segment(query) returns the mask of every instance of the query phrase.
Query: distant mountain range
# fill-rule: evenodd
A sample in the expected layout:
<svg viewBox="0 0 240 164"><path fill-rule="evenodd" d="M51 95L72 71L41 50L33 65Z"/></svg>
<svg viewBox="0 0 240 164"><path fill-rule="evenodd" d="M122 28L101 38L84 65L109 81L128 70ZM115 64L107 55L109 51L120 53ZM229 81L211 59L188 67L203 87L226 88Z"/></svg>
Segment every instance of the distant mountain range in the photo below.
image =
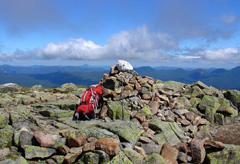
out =
<svg viewBox="0 0 240 164"><path fill-rule="evenodd" d="M41 85L46 88L51 87L57 87L65 83L70 82L79 85L87 86L98 83L103 77L103 73L108 73L110 69L106 69L106 67L98 66L91 66L87 65L77 66L37 66L25 67L5 65L0 65L0 84L9 83L16 83L24 87L29 87L35 85ZM210 68L212 69L185 69L173 67L156 67L154 68L146 66L133 69L137 72L142 76L148 76L165 81L171 80L185 83L190 84L199 80L201 81L209 86L213 86L220 89L235 89L240 90L240 66L230 70Z"/></svg>

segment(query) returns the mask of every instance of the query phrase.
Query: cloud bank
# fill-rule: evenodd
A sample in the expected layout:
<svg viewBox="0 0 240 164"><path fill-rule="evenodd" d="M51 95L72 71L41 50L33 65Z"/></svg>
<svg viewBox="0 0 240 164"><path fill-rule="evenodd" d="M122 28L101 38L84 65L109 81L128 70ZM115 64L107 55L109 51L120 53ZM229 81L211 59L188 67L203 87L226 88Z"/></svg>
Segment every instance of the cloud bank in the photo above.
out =
<svg viewBox="0 0 240 164"><path fill-rule="evenodd" d="M149 33L145 25L134 30L124 31L117 34L111 36L111 37L104 46L98 45L92 41L88 41L81 38L77 39L70 38L67 42L62 42L57 44L53 43L49 43L42 49L36 49L28 51L24 51L18 50L13 53L5 54L0 54L0 60L29 59L41 59L48 60L52 59L73 60L94 60L117 59L132 59L149 60L147 61L156 60L165 60L170 57L166 53L171 50L178 49L178 45L168 34L158 33Z"/></svg>
<svg viewBox="0 0 240 164"><path fill-rule="evenodd" d="M82 38L74 39L72 38L65 42L55 43L48 43L44 48L40 49L36 49L25 51L20 50L16 50L14 53L0 54L0 60L4 61L19 60L29 60L33 59L50 60L98 60L103 61L107 59L143 60L148 61L169 61L173 62L184 61L198 61L219 62L223 61L236 62L240 62L240 48L223 48L202 50L180 49L178 44L170 35L162 33L150 33L145 26L139 28L126 31L122 31L119 33L115 34L110 37L105 45L99 45L89 40L85 40ZM183 51L181 54L177 53Z"/></svg>

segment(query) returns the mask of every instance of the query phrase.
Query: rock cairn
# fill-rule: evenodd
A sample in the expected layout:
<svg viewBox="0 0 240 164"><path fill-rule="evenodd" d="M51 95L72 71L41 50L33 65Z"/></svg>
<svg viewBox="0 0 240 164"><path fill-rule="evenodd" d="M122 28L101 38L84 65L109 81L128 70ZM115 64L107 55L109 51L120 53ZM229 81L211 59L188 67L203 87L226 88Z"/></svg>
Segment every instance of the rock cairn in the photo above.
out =
<svg viewBox="0 0 240 164"><path fill-rule="evenodd" d="M235 90L221 91L213 87L209 87L199 81L190 85L172 81L165 82L146 76L139 76L137 72L120 72L116 70L114 73L103 75L103 79L99 82L104 88L103 99L104 97L104 106L99 110L100 120L83 121L75 122L71 120L79 100L78 96L86 89L80 88L71 83L67 83L56 89L44 89L40 86L34 86L30 89L22 88L15 84L1 85L0 102L0 163L46 163L50 164L73 163L131 163L140 164L157 163L161 164L190 163L238 163L240 162L239 154L240 146L227 144L214 140L214 137L218 131L216 127L238 123L238 112L240 92Z"/></svg>

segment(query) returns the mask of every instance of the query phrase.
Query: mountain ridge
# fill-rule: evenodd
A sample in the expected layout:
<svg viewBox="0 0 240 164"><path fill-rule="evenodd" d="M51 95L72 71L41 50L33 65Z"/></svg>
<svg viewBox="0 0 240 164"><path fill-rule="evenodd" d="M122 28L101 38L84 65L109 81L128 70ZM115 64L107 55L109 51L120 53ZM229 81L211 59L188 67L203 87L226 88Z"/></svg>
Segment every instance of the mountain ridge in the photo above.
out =
<svg viewBox="0 0 240 164"><path fill-rule="evenodd" d="M97 83L102 77L103 73L109 73L109 70L100 66L92 66L88 65L76 66L38 66L24 67L20 66L0 65L0 84L9 83L16 83L22 86L30 87L30 86L38 84L42 85L45 87L56 87L68 82L72 82L78 85L88 86ZM211 72L210 69L200 69L202 68L192 70L190 69L187 70L182 68L173 69L172 67L160 69L160 70L153 67L147 66L135 68L133 69L142 76L149 76L160 80L167 81L171 80L172 81L182 82L188 84L193 83L197 81L201 81L208 85L221 89L235 89L240 90L240 84L238 83L240 80L239 73L240 75L240 66L234 68L229 70L220 68L216 69L211 68Z"/></svg>

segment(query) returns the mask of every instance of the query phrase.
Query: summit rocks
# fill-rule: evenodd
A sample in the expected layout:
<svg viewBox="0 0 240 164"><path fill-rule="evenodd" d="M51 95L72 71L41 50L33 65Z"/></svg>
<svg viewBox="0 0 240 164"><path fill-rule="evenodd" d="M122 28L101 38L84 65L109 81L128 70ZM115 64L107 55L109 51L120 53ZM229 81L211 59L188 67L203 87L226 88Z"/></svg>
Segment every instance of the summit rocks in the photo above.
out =
<svg viewBox="0 0 240 164"><path fill-rule="evenodd" d="M240 91L224 91L206 85L199 81L192 84L187 84L171 81L166 82L146 76L141 76L135 71L123 71L114 70L111 74L103 74L103 78L98 83L104 87L103 97L104 101L102 109L98 109L99 120L73 121L72 117L79 103L79 99L86 88L75 86L72 82L53 89L45 89L38 85L31 88L23 88L15 84L0 85L0 152L4 152L0 159L1 163L24 161L26 163L36 162L41 163L133 163L221 163L231 162L228 158L234 159L234 163L240 163L239 154L240 147L239 119L238 115Z"/></svg>

